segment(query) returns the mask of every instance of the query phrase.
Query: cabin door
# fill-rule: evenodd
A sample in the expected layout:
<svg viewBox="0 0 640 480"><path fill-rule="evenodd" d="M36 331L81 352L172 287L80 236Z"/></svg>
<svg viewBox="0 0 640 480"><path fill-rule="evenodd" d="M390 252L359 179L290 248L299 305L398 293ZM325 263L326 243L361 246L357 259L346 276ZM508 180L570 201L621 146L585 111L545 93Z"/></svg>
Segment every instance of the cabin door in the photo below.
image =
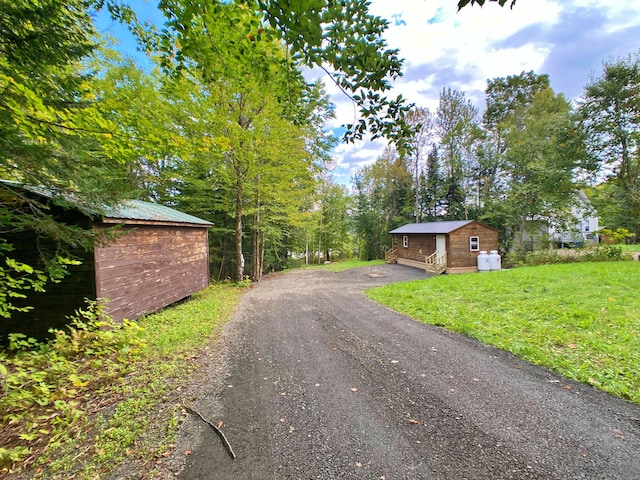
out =
<svg viewBox="0 0 640 480"><path fill-rule="evenodd" d="M441 258L443 257L446 252L446 246L445 235L436 235L436 257Z"/></svg>

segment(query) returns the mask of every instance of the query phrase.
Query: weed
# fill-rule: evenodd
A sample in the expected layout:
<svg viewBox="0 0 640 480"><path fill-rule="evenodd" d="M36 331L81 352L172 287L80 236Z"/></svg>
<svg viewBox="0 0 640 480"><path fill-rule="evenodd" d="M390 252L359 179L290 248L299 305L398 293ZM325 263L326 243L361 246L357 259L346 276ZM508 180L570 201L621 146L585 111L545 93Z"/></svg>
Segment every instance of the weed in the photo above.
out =
<svg viewBox="0 0 640 480"><path fill-rule="evenodd" d="M0 435L0 474L30 470L30 478L99 478L114 470L126 458L134 457L135 461L145 465L156 461L172 441L179 422L178 397L190 374L200 367L199 356L229 317L235 304L244 290L233 285L216 285L197 293L189 301L134 322L113 323L94 302L85 310L77 312L68 330L55 330L52 341L42 343L19 334L12 335L10 348L0 353L0 364L2 428Z"/></svg>

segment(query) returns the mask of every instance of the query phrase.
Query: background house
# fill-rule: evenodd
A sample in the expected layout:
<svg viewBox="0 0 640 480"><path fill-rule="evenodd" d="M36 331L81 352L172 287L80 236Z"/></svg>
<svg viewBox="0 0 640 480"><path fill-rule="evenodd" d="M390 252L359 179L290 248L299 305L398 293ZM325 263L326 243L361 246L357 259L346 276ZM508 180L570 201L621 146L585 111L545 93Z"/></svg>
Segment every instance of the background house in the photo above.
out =
<svg viewBox="0 0 640 480"><path fill-rule="evenodd" d="M577 205L572 207L571 211L574 222L561 230L549 225L549 236L552 242L560 248L568 246L572 247L577 246L582 246L586 244L599 242L599 238L596 232L599 230L599 220L594 208L584 192L580 190L577 196Z"/></svg>
<svg viewBox="0 0 640 480"><path fill-rule="evenodd" d="M69 267L70 273L60 283L47 285L47 292L31 295L25 302L35 308L27 313L17 313L0 323L0 333L4 338L8 332L19 332L39 337L45 336L49 327L62 327L67 321L65 317L86 306L85 299L102 299L106 304L106 312L118 322L126 318L133 320L187 297L209 284L208 235L209 222L164 206L142 201L127 201L118 208L108 209L104 215L92 220L77 209L59 207L50 202L51 215L69 224L101 231L118 225L117 234L106 243L97 245L90 253L82 250L73 253L82 261L82 265ZM16 248L9 256L37 268L40 263L40 252L54 246L33 232L23 231L4 236ZM35 189L29 192L48 200L46 192Z"/></svg>
<svg viewBox="0 0 640 480"><path fill-rule="evenodd" d="M388 256L388 261L420 268L424 268L433 273L454 273L473 272L477 271L477 257L480 251L498 250L498 230L482 224L474 220L464 220L408 224L391 231L392 239L392 249Z"/></svg>

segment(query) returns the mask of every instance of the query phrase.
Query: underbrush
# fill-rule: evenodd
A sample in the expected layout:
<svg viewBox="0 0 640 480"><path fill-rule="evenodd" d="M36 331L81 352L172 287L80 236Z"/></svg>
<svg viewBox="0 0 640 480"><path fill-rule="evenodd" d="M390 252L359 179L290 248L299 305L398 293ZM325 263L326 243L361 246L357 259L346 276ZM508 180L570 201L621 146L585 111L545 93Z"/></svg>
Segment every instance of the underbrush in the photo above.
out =
<svg viewBox="0 0 640 480"><path fill-rule="evenodd" d="M102 478L126 459L145 466L144 471L151 472L155 464L167 456L181 418L181 406L191 374L202 366L203 358L211 354L209 345L229 317L244 288L240 285L216 285L195 294L192 299L135 322L115 323L106 316L97 304L91 303L86 310L79 311L66 330L55 330L50 341L42 343L19 334L11 334L9 348L0 352L0 475L13 474L36 479Z"/></svg>
<svg viewBox="0 0 640 480"><path fill-rule="evenodd" d="M513 252L508 254L505 260L505 266L533 266L549 264L562 264L582 262L599 262L622 261L629 261L633 259L632 254L628 251L619 246L613 245L597 245L599 246L570 250L539 250L531 252Z"/></svg>
<svg viewBox="0 0 640 480"><path fill-rule="evenodd" d="M75 430L83 426L87 416L96 406L96 396L104 396L113 390L113 381L128 374L135 359L145 347L144 341L138 336L141 327L129 321L117 324L104 315L97 303L90 303L87 309L78 311L66 330L52 330L53 338L45 344L22 334L10 334L8 350L0 352L0 374L2 378L2 394L0 398L0 411L2 415L2 431L0 435L0 466L6 471L16 464L29 465L35 462L45 450L55 450L73 438Z"/></svg>

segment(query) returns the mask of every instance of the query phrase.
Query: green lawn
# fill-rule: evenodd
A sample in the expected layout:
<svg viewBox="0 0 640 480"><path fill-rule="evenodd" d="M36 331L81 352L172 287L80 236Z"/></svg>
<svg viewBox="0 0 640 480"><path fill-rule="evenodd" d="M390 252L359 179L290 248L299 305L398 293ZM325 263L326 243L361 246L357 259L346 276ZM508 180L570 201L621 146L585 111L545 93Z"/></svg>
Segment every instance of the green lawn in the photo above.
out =
<svg viewBox="0 0 640 480"><path fill-rule="evenodd" d="M636 262L605 262L601 263L580 263L517 268L495 272L442 276L424 280L376 288L367 292L370 298L421 321L462 333L515 354L529 361L556 371L566 376L595 386L613 394L640 404L640 297L637 289L640 282L640 264Z"/></svg>
<svg viewBox="0 0 640 480"><path fill-rule="evenodd" d="M309 269L322 269L331 271L335 272L339 272L350 269L355 268L384 264L384 260L374 260L370 261L358 260L345 260L337 262L332 262L328 264L318 265L305 265L296 268ZM295 270L294 268L289 270Z"/></svg>

